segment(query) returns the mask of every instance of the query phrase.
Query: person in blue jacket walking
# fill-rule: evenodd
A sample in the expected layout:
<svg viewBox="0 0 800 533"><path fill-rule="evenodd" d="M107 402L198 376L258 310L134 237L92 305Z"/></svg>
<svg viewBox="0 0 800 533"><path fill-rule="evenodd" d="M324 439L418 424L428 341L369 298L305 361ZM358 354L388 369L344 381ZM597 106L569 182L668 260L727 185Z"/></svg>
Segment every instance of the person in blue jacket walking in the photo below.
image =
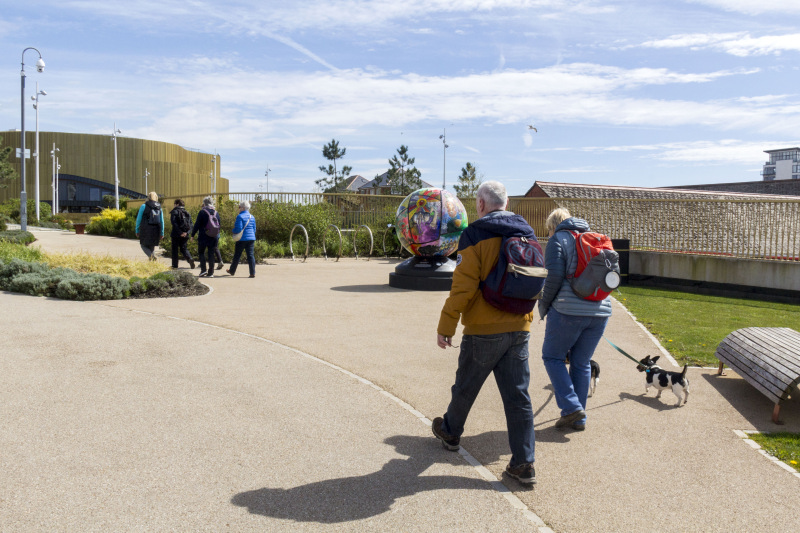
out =
<svg viewBox="0 0 800 533"><path fill-rule="evenodd" d="M241 236L235 243L235 248L233 257L230 268L225 271L232 276L235 274L242 251L246 251L247 260L249 267L250 278L255 278L255 268L254 245L256 237L256 221L254 216L249 212L250 204L248 201L244 201L239 204L239 213L236 218L233 231L234 239L239 232Z"/></svg>
<svg viewBox="0 0 800 533"><path fill-rule="evenodd" d="M568 279L576 272L578 259L573 232L581 233L590 231L589 224L584 220L573 216L565 208L558 208L547 217L546 226L550 236L545 249L545 263L547 275L541 298L538 303L539 316L543 320L547 316L542 353L544 365L553 386L556 402L561 411L561 417L555 424L556 428L583 431L586 426L586 408L591 372L590 362L612 312L610 296L600 301L586 300L574 293ZM571 352L569 371L565 363L567 352Z"/></svg>

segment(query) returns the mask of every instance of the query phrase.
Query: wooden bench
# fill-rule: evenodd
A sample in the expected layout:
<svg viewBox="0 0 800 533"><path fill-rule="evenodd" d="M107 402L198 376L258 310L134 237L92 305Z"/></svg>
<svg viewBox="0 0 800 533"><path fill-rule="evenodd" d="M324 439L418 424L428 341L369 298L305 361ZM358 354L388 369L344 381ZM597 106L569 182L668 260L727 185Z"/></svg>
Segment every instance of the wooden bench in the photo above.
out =
<svg viewBox="0 0 800 533"><path fill-rule="evenodd" d="M790 328L752 327L738 330L727 336L719 345L715 354L720 361L718 375L723 375L723 368L725 364L775 403L772 419L775 424L781 424L778 418L780 410L780 401L788 399L800 381L800 333Z"/></svg>

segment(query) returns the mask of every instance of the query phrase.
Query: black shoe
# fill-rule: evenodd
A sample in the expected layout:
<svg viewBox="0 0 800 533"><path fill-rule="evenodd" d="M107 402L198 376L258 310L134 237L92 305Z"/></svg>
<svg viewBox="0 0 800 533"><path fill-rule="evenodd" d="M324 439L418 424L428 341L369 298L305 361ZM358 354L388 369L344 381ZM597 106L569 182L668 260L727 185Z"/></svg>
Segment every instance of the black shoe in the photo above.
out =
<svg viewBox="0 0 800 533"><path fill-rule="evenodd" d="M209 274L208 273L206 277L209 278L213 278L214 276L214 274L212 273Z"/></svg>
<svg viewBox="0 0 800 533"><path fill-rule="evenodd" d="M248 276L251 278L255 278L255 276L256 275L252 274Z"/></svg>
<svg viewBox="0 0 800 533"><path fill-rule="evenodd" d="M443 417L436 417L432 423L432 432L442 443L445 448L451 451L457 451L460 447L460 437L454 437L444 432L442 428L443 421Z"/></svg>
<svg viewBox="0 0 800 533"><path fill-rule="evenodd" d="M224 267L224 265L221 261L217 266L216 269L221 271Z"/></svg>
<svg viewBox="0 0 800 533"><path fill-rule="evenodd" d="M204 277L208 276L208 275L207 271L201 271L201 273L197 276L200 277Z"/></svg>
<svg viewBox="0 0 800 533"><path fill-rule="evenodd" d="M586 424L583 422L576 422L571 425L571 426L573 430L580 431L584 431L586 428Z"/></svg>
<svg viewBox="0 0 800 533"><path fill-rule="evenodd" d="M572 425L572 424L581 420L587 416L584 410L579 410L574 412L567 415L561 417L555 424L555 428L563 428Z"/></svg>
<svg viewBox="0 0 800 533"><path fill-rule="evenodd" d="M195 263L194 261L190 259L189 261L190 269L194 269L195 267Z"/></svg>
<svg viewBox="0 0 800 533"><path fill-rule="evenodd" d="M521 483L531 485L536 483L535 473L535 469L532 463L523 463L512 467L510 463L506 467L505 471L508 475Z"/></svg>

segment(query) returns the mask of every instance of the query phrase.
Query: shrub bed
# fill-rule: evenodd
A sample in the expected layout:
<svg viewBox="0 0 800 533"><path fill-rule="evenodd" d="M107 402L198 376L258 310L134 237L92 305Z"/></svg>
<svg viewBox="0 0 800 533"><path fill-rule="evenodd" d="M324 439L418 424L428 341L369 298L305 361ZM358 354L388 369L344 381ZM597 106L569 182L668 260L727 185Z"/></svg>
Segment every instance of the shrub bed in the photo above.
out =
<svg viewBox="0 0 800 533"><path fill-rule="evenodd" d="M141 298L199 295L206 293L208 289L197 280L191 273L184 271L161 272L145 279L139 278L128 279L95 273L80 273L68 268L50 268L47 264L14 258L6 263L0 260L0 289L36 296L46 296L78 301L123 299L128 297Z"/></svg>

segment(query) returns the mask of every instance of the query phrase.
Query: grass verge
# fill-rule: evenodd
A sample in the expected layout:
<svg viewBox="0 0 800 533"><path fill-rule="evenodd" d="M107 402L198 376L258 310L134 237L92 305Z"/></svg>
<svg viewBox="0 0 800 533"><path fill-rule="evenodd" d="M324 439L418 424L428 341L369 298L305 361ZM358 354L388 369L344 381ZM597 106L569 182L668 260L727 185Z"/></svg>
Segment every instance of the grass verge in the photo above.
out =
<svg viewBox="0 0 800 533"><path fill-rule="evenodd" d="M781 432L775 433L757 433L749 434L748 437L758 443L766 452L793 467L796 471L800 471L800 434Z"/></svg>
<svg viewBox="0 0 800 533"><path fill-rule="evenodd" d="M733 331L747 327L788 327L800 332L800 305L785 304L743 299L701 295L647 287L624 286L613 296L623 305L647 328L676 359L680 365L717 366L719 362L714 354L719 343Z"/></svg>

